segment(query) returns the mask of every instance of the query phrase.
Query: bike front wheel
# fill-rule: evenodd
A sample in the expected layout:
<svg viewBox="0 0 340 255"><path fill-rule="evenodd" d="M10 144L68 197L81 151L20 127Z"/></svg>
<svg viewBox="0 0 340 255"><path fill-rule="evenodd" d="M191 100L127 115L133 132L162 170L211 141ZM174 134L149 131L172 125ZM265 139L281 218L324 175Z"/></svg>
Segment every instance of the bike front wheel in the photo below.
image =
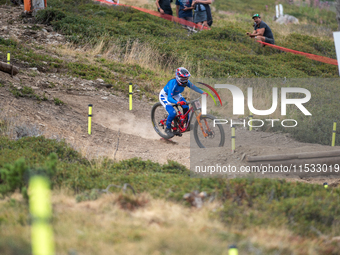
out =
<svg viewBox="0 0 340 255"><path fill-rule="evenodd" d="M160 102L157 102L153 107L151 111L151 116L152 124L156 132L162 137L166 139L170 139L165 131L166 125L165 125L168 114L167 112Z"/></svg>
<svg viewBox="0 0 340 255"><path fill-rule="evenodd" d="M194 137L197 144L200 148L204 148L223 147L225 142L225 135L223 127L221 124L215 124L215 127L214 125L214 121L215 117L211 115L201 115L200 118L200 123L196 120L194 126Z"/></svg>

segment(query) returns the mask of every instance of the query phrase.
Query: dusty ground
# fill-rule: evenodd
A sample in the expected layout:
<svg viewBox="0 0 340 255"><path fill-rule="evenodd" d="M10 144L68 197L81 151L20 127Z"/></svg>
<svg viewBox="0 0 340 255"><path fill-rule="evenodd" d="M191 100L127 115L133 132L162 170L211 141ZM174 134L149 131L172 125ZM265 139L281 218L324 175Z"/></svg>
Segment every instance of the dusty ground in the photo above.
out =
<svg viewBox="0 0 340 255"><path fill-rule="evenodd" d="M193 150L190 154L190 136L187 132L181 137L174 137L171 142L160 139L152 127L150 113L153 103L147 100L139 100L139 95L134 95L133 110L129 111L128 92L128 84L125 95L106 88L100 80L90 81L68 76L58 70L53 73L49 73L33 68L27 68L27 63L14 60L14 64L21 67L21 72L13 78L8 74L0 71L0 80L6 85L0 88L0 112L2 116L11 117L17 121L38 127L46 137L57 138L62 138L89 157L107 156L118 160L136 157L162 163L166 163L168 159L176 161L190 168L190 159L195 151L195 160L204 160L205 150ZM278 154L333 150L330 146L326 146L296 142L286 134L265 133L256 131L250 132L244 129L237 129L236 153L231 154L229 138L230 130L226 128L226 142L225 147L217 149L215 154L221 163L227 163L239 167L246 164L245 157L249 155L257 155ZM14 7L0 6L0 36L43 46L64 44L65 40L63 36L55 32L49 27L42 27L47 30L30 31L31 24L24 24L18 17L22 11L22 7ZM15 98L9 90L10 84L19 89L25 86L33 88L36 94L41 95L45 94L49 100L38 103L36 99L24 98ZM87 135L87 124L88 104L93 104L93 122L92 135ZM54 105L53 98L60 98L66 105ZM323 183L326 179L319 178L304 181ZM72 61L72 57L63 55L63 59ZM337 181L329 179L330 184ZM1 52L3 60L6 54ZM43 51L50 51L47 46Z"/></svg>

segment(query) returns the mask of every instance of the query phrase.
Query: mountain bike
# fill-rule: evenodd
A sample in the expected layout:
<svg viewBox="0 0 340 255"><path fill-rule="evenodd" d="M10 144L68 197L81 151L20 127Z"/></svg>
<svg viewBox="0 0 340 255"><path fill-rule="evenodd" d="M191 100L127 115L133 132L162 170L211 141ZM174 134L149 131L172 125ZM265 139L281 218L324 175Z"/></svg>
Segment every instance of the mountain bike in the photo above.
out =
<svg viewBox="0 0 340 255"><path fill-rule="evenodd" d="M189 106L189 110L183 115L183 107L173 104L177 112L176 116L172 122L171 127L172 131L175 136L182 136L183 133L190 131L191 123L195 114L196 120L193 126L194 137L197 144L200 148L219 147L223 147L225 140L225 135L223 127L221 124L214 124L215 117L211 115L202 115L200 111L201 107L199 99L200 98L187 102ZM153 126L155 130L162 138L167 139L171 138L165 133L166 124L168 113L159 101L153 107L151 111L151 118Z"/></svg>

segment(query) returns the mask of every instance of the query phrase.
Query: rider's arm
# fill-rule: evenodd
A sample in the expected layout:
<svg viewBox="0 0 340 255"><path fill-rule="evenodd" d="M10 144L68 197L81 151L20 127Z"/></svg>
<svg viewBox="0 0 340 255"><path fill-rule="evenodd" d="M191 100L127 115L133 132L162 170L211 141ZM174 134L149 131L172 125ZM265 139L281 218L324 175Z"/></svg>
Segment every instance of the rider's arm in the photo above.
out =
<svg viewBox="0 0 340 255"><path fill-rule="evenodd" d="M201 94L202 94L205 92L203 91L199 88L197 87L189 81L188 83L188 87L193 90Z"/></svg>
<svg viewBox="0 0 340 255"><path fill-rule="evenodd" d="M174 104L177 104L177 101L173 99L175 89L176 85L176 83L171 81L170 80L168 84L167 88L168 86L168 91L166 91L167 95L168 95L167 100L170 102Z"/></svg>

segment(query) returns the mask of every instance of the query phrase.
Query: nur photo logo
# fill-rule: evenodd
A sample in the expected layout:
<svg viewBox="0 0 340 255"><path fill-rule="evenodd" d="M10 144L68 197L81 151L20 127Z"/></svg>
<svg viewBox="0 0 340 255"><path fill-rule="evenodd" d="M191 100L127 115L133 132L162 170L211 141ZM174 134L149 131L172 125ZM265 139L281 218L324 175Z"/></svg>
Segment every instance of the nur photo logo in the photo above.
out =
<svg viewBox="0 0 340 255"><path fill-rule="evenodd" d="M311 94L308 89L297 87L281 87L281 116L287 116L287 105L293 105L299 109L305 116L313 116L304 105L311 100ZM265 110L259 110L254 107L253 96L253 88L248 86L247 91L247 104L249 111L253 114L261 116L268 116L274 113L277 109L278 105L279 91L279 87L273 87L271 92L272 104L270 108ZM232 104L233 115L245 115L245 97L243 92L240 88L235 85L225 84L215 84L214 88L221 89L227 89L231 92L232 96L233 106ZM255 127L262 127L265 122L269 122L273 128L275 122L280 122L283 127L293 127L297 126L297 121L294 119L285 119L280 121L279 119L267 119L263 120L259 119L253 119L248 121L248 126ZM247 125L245 120L242 122L224 119L215 119L214 125L219 124L225 124L230 123L231 126L237 124L243 124L244 128ZM206 98L202 98L202 114L205 114L207 111L207 102ZM288 98L292 94L298 94L304 96L300 98ZM254 122L258 124L254 126Z"/></svg>

